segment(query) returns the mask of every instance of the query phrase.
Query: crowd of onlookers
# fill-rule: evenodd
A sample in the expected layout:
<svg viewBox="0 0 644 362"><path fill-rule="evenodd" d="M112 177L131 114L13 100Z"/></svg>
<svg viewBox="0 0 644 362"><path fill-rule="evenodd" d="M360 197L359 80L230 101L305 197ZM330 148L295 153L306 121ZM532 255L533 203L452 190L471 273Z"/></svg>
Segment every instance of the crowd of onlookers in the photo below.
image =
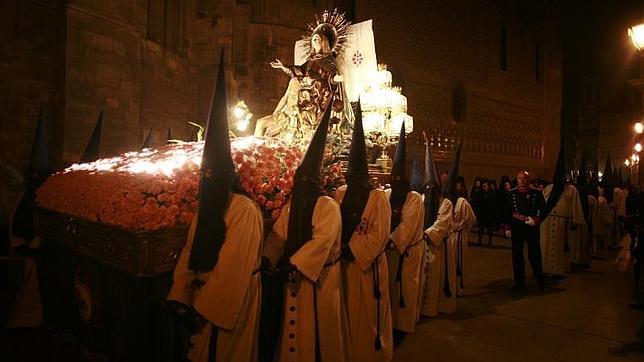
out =
<svg viewBox="0 0 644 362"><path fill-rule="evenodd" d="M505 234L505 226L509 224L508 216L505 209L509 191L517 186L517 179L512 179L508 176L502 176L498 183L495 179L483 177L476 177L469 192L464 178L460 176L457 185L457 190L460 196L468 199L473 208L477 218L478 236L478 244L482 245L486 236L488 245L492 245L492 235L498 232L508 238L510 236ZM542 189L547 185L546 181L538 179L531 180L530 186L540 189Z"/></svg>
<svg viewBox="0 0 644 362"><path fill-rule="evenodd" d="M472 186L468 190L464 177L458 177L457 190L460 196L468 199L475 213L477 220L476 228L478 235L478 244L482 246L485 241L489 247L492 243L494 233L507 239L511 237L507 227L511 222L509 215L506 211L509 194L511 190L517 187L517 180L504 175L498 182L494 179L483 177L475 177ZM623 249L620 255L627 254L632 268L635 285L635 289L637 290L644 275L644 249L639 241L644 237L644 192L640 192L640 187L629 182L619 182L614 185L615 189L625 200L621 208L611 201L611 208L615 209L616 218L613 231L615 235L630 235L630 245L620 245L621 237L608 242L607 249ZM531 188L542 190L551 183L541 179L533 179L529 181ZM599 195L604 195L606 185L600 181L596 186L599 190ZM593 257L603 257L593 252ZM575 184L569 179L568 183ZM638 304L639 308L642 308L642 304Z"/></svg>

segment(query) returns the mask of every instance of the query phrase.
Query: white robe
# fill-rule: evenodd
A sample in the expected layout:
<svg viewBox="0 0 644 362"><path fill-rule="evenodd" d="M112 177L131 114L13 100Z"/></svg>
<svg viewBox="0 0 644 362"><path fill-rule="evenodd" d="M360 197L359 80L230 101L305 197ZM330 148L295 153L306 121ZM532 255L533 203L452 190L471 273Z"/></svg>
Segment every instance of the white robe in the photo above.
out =
<svg viewBox="0 0 644 362"><path fill-rule="evenodd" d="M576 262L581 265L590 266L592 259L592 250L594 243L594 234L591 230L591 226L597 210L597 199L591 195L587 195L588 201L588 214L589 218L586 225L579 226L580 238L580 242L576 251L577 257L576 261L571 256L571 261Z"/></svg>
<svg viewBox="0 0 644 362"><path fill-rule="evenodd" d="M610 205L612 210L613 221L611 227L612 228L611 243L612 245L617 246L621 244L622 239L623 235L621 233L620 223L620 219L625 216L626 206L626 195L625 191L618 187L615 187L613 201Z"/></svg>
<svg viewBox="0 0 644 362"><path fill-rule="evenodd" d="M614 190L614 200L616 212L618 217L624 217L626 213L626 203L627 191L620 189L622 188L615 187Z"/></svg>
<svg viewBox="0 0 644 362"><path fill-rule="evenodd" d="M608 253L608 244L610 240L613 218L611 209L605 197L599 196L597 199L597 205L596 216L593 221L594 242L593 251L593 255L599 257L606 257Z"/></svg>
<svg viewBox="0 0 644 362"><path fill-rule="evenodd" d="M579 228L585 224L583 211L577 189L572 185L566 185L556 205L541 224L540 229L540 241L542 254L543 272L547 274L564 275L570 268L569 255L565 252L567 242L569 250L574 250L579 242ZM543 191L545 200L547 200L552 190L553 185L549 185Z"/></svg>
<svg viewBox="0 0 644 362"><path fill-rule="evenodd" d="M389 237L395 247L386 251L389 268L389 286L393 317L393 328L406 332L413 332L419 315L419 295L422 285L420 281L422 264L424 257L424 249L422 239L424 216L424 210L421 195L414 191L409 191L402 209L401 222ZM396 281L398 266L401 260L403 260L401 282ZM401 306L401 289L404 306Z"/></svg>
<svg viewBox="0 0 644 362"><path fill-rule="evenodd" d="M453 226L454 230L450 237L450 244L452 244L456 254L455 256L456 264L458 267L459 251L459 247L462 260L461 264L462 268L462 280L459 280L458 275L456 277L458 295L461 296L467 279L468 251L468 242L471 229L476 222L476 218L473 210L469 202L464 198L459 198L453 211Z"/></svg>
<svg viewBox="0 0 644 362"><path fill-rule="evenodd" d="M261 301L261 289L260 274L256 272L260 266L263 223L262 213L258 205L248 198L238 194L232 194L229 206L224 219L226 226L226 237L220 250L217 265L208 273L196 273L189 269L189 261L196 225L196 215L190 229L187 241L174 272L173 284L167 299L179 302L192 307L208 321L200 333L193 336L192 341L193 347L188 354L191 361L208 361L209 344L212 325L218 327L217 344L217 361L256 361L258 357L257 343ZM197 290L193 286L197 278L205 284Z"/></svg>
<svg viewBox="0 0 644 362"><path fill-rule="evenodd" d="M312 223L313 227L312 238L290 257L290 261L298 270L296 278L286 283L284 303L284 318L278 350L277 361L316 361L316 305L321 358L322 362L341 361L350 360L349 334L343 294L341 268L339 261L341 246L341 216L338 203L329 197L323 196L318 198L313 214ZM290 202L285 205L272 230L275 240L282 253L288 234L288 223L290 211ZM314 300L314 287L317 296Z"/></svg>
<svg viewBox="0 0 644 362"><path fill-rule="evenodd" d="M448 275L450 286L452 290L452 298L446 298L443 292L445 270L444 261L445 255L444 251L445 247L445 243L451 235L453 228L453 207L452 202L448 199L443 199L438 211L436 221L425 232L429 239L429 243L426 244L427 249L426 266L424 271L425 278L423 296L422 301L421 314L430 317L436 317L439 312L448 312L455 309L456 281L455 268L451 268ZM451 260L450 264L453 265L455 260Z"/></svg>
<svg viewBox="0 0 644 362"><path fill-rule="evenodd" d="M344 284L351 343L351 353L353 361L391 361L393 354L392 319L389 294L387 257L384 253L389 237L391 217L391 209L386 193L381 190L372 190L364 210L361 222L348 243L356 261L343 261ZM381 350L376 352L375 344L378 328L380 332ZM374 297L374 285L376 281L380 296L379 300ZM340 203L345 193L339 192L337 198ZM377 269L378 275L373 274Z"/></svg>

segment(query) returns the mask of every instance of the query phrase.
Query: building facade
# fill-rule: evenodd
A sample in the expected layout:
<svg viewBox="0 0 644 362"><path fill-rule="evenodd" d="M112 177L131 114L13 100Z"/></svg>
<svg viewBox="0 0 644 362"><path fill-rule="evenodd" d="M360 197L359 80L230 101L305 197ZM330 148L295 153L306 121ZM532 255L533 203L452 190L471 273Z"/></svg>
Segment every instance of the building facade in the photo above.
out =
<svg viewBox="0 0 644 362"><path fill-rule="evenodd" d="M226 63L229 101L244 100L256 116L270 114L285 90L288 78L267 64L275 58L291 63L294 44L316 13L338 6L355 21L373 19L378 62L389 64L394 84L403 87L416 128L410 137L411 145L422 151L422 130L427 131L441 168L446 168L457 141L464 147L461 171L468 180L475 176L499 177L526 168L541 177L550 177L557 154L561 101L561 23L559 10L545 3L494 0L416 1L387 2L371 0L340 1L224 0L129 0L100 1L72 0L10 0L0 3L4 28L1 64L0 109L2 113L0 161L22 171L26 169L39 107L43 105L51 131L50 148L58 165L77 161L87 142L100 109L105 110L100 155L107 156L138 148L151 128L154 146L164 144L169 131L173 138L188 139L193 131L186 121L204 124L221 49Z"/></svg>

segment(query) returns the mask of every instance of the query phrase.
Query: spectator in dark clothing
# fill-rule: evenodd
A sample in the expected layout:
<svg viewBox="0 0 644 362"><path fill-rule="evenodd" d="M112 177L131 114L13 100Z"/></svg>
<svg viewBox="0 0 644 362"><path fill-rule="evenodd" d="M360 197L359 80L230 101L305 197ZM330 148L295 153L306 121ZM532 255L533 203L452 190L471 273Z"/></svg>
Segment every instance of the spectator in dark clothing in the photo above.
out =
<svg viewBox="0 0 644 362"><path fill-rule="evenodd" d="M508 176L502 176L499 189L497 192L497 220L501 230L505 230L505 227L509 222L506 217L506 213L505 209L507 197L511 187L510 181Z"/></svg>
<svg viewBox="0 0 644 362"><path fill-rule="evenodd" d="M500 220L499 215L501 211L500 209L504 205L499 205L498 202L498 194L499 188L497 185L496 181L493 179L489 179L489 183L490 191L493 193L495 202L495 207L492 211L494 214L494 223L492 232L494 232L498 230L500 225Z"/></svg>
<svg viewBox="0 0 644 362"><path fill-rule="evenodd" d="M480 193L481 191L481 179L478 177L477 176L474 180L473 186L470 192L470 197L473 201L474 197L475 192L476 193Z"/></svg>
<svg viewBox="0 0 644 362"><path fill-rule="evenodd" d="M639 292L639 285L641 280L644 275L644 247L643 243L644 239L644 195L636 185L630 188L626 204L627 221L626 226L631 238L630 250L633 261L633 270L634 274L635 290Z"/></svg>
<svg viewBox="0 0 644 362"><path fill-rule="evenodd" d="M458 195L458 197L461 197L469 201L468 193L465 182L464 177L460 176L457 179L456 187L456 191Z"/></svg>
<svg viewBox="0 0 644 362"><path fill-rule="evenodd" d="M480 215L477 217L479 221L478 237L479 245L482 245L482 238L484 231L488 236L488 245L491 245L492 241L492 234L495 228L497 211L496 194L491 189L489 180L482 180L481 184L482 186L482 192L480 198Z"/></svg>
<svg viewBox="0 0 644 362"><path fill-rule="evenodd" d="M480 203L482 190L481 189L481 180L478 176L474 179L474 183L470 195L470 203L472 207L477 218L477 224L480 224L478 220L480 220Z"/></svg>

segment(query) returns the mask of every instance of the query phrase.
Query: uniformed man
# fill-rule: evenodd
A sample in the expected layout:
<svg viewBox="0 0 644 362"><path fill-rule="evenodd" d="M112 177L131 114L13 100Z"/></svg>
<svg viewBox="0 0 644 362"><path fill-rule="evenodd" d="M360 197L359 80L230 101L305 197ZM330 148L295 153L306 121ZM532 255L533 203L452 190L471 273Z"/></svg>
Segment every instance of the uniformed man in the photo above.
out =
<svg viewBox="0 0 644 362"><path fill-rule="evenodd" d="M541 192L537 189L529 187L529 176L527 172L522 171L517 174L517 182L518 186L510 191L506 206L506 211L509 215L510 224L506 227L511 230L512 244L512 253L514 280L513 290L520 290L525 288L525 264L523 252L524 244L526 241L528 245L528 258L538 283L539 289L543 290L545 286L542 274L542 265L540 245L540 232L539 225L543 217L544 211L545 201Z"/></svg>

